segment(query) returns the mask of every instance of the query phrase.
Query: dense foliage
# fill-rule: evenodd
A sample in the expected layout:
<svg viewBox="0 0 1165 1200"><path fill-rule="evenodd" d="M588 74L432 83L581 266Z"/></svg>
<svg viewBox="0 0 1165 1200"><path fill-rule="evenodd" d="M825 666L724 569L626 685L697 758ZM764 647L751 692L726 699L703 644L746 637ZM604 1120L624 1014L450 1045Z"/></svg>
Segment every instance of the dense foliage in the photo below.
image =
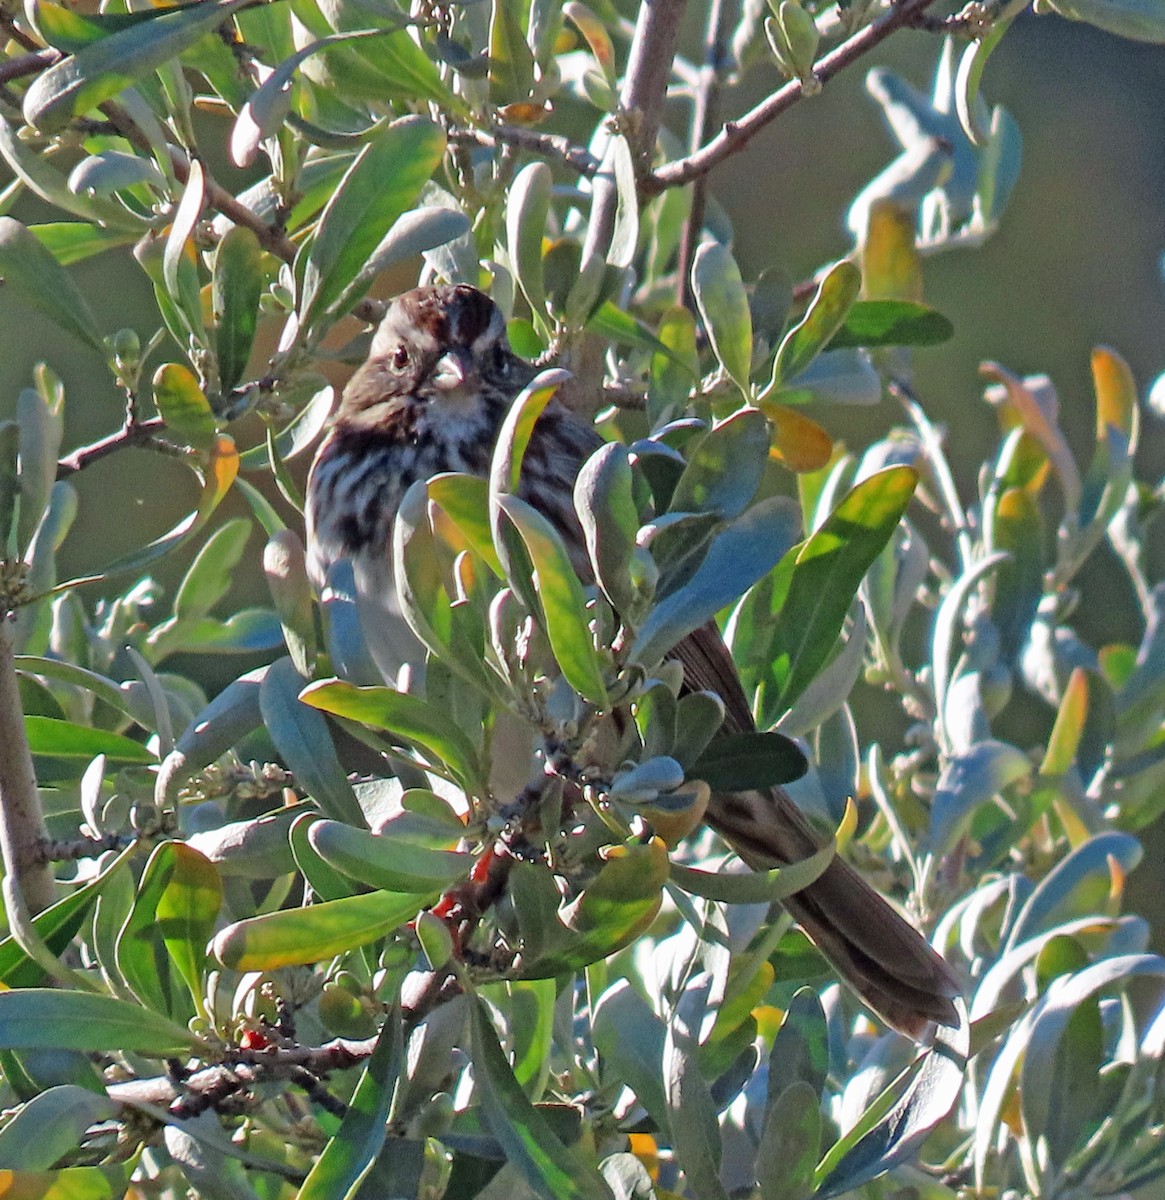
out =
<svg viewBox="0 0 1165 1200"><path fill-rule="evenodd" d="M268 1197L726 1196L1117 1197L1164 1175L1165 961L1148 951L1147 923L1120 911L1125 877L1142 857L1137 835L1164 808L1165 591L1145 574L1143 548L1161 493L1137 478L1138 388L1116 350L1094 350L1095 437L1082 464L1067 444L1050 380L984 367L1000 437L972 495L963 494L912 374L913 347L942 345L952 324L923 301L923 255L989 238L1021 173L1019 129L979 94L987 58L1027 0L935 12L932 1L709 5L706 62L676 56L683 0L627 7L554 0L395 4L347 0L207 0L161 9L111 0L98 12L30 0L21 16L1 11L0 152L12 173L5 212L31 192L60 218L30 225L0 216L0 276L90 353L125 401L124 427L65 454L68 407L51 349L0 436L0 823L8 935L0 943L0 1166L20 1195ZM324 369L361 360L382 305L368 295L390 267L395 276L485 285L509 316L514 348L548 366L510 410L488 480L447 474L408 493L391 548L417 665L388 680L375 666L343 571L315 596L304 569L300 464L334 404ZM929 96L879 67L866 79L902 150L848 209L855 251L807 280L742 279L708 173L784 112L907 26L933 36L937 66ZM776 903L842 853L912 914L966 981L968 1021L926 1051L865 1016ZM176 490L194 473L201 491L187 520L102 571L95 604L56 565L78 505L70 476L132 446L167 455ZM530 429L553 395L593 414L604 439L574 493L596 584L583 587L554 528L514 494ZM746 872L699 822L711 789L781 782L834 838L819 856L776 872ZM713 692L686 692L671 648L710 618L720 621L764 733L716 739L724 707ZM1073 624L1079 572L1106 544L1140 604L1141 644L1088 645ZM104 251L133 255L155 287L156 322L115 332L116 303L90 304L64 268ZM1158 0L1039 0L1038 6L1134 38L1165 41ZM709 117L762 62L788 82L720 131ZM236 652L262 659L213 697L173 662ZM888 429L873 445L846 448L846 405L883 404ZM254 568L260 538L270 604L223 612L234 578ZM206 166L226 153L256 181L232 196ZM148 573L167 554L189 563L171 596ZM1045 741L1030 745L1032 708L1047 713ZM233 490L251 516L216 515ZM511 825L519 793L527 820L520 847Z"/></svg>

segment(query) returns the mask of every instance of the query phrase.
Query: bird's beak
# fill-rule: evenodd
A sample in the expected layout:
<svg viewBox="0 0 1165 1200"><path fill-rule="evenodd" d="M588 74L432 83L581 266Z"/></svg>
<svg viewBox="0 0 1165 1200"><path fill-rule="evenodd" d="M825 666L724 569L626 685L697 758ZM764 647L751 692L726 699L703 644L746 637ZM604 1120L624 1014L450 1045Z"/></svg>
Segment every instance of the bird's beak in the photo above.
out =
<svg viewBox="0 0 1165 1200"><path fill-rule="evenodd" d="M473 370L470 352L467 348L456 348L448 351L439 358L433 367L430 377L432 384L441 391L453 391L465 385Z"/></svg>

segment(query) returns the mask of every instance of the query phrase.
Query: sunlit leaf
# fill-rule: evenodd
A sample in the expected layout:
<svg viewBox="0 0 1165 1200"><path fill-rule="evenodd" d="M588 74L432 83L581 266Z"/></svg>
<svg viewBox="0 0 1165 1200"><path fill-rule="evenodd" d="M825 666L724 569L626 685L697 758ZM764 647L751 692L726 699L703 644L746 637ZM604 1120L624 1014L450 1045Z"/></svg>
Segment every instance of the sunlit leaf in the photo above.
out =
<svg viewBox="0 0 1165 1200"><path fill-rule="evenodd" d="M774 361L770 390L775 389L807 367L838 333L859 293L862 283L861 273L854 263L843 259L832 267L821 280L816 293L801 321L793 327L781 342Z"/></svg>
<svg viewBox="0 0 1165 1200"><path fill-rule="evenodd" d="M590 633L583 589L574 571L565 544L547 519L530 505L515 496L502 496L499 501L502 510L517 529L524 543L536 573L537 590L551 646L564 677L584 698L601 707L607 703L602 667Z"/></svg>
<svg viewBox="0 0 1165 1200"><path fill-rule="evenodd" d="M215 324L215 345L221 389L226 393L239 382L245 372L256 333L260 297L264 283L261 267L261 252L257 236L244 226L235 226L221 240L215 255L212 279L212 305Z"/></svg>
<svg viewBox="0 0 1165 1200"><path fill-rule="evenodd" d="M414 893L424 895L443 890L468 873L475 859L469 854L436 849L394 835L390 822L375 834L340 822L321 820L312 824L307 835L308 842L325 862L355 880L385 891Z"/></svg>
<svg viewBox="0 0 1165 1200"><path fill-rule="evenodd" d="M103 1054L118 1050L158 1057L180 1053L198 1045L198 1041L187 1029L150 1010L105 995L52 989L28 988L0 992L0 1049L69 1049Z"/></svg>
<svg viewBox="0 0 1165 1200"><path fill-rule="evenodd" d="M300 322L309 330L325 317L341 315L362 296L362 290L351 286L396 219L414 204L424 183L431 176L445 149L445 136L439 126L420 116L409 116L390 123L361 150L344 176L320 218L315 235L303 256Z"/></svg>
<svg viewBox="0 0 1165 1200"><path fill-rule="evenodd" d="M417 697L385 687L358 687L340 680L322 680L309 685L299 694L303 704L386 731L435 755L457 774L468 791L480 791L484 785L477 753L466 734L448 721L444 714Z"/></svg>
<svg viewBox="0 0 1165 1200"><path fill-rule="evenodd" d="M692 264L692 284L694 296L714 350L725 371L740 389L747 401L751 396L749 383L752 349L751 316L739 269L728 248L716 242L704 242L697 251Z"/></svg>
<svg viewBox="0 0 1165 1200"><path fill-rule="evenodd" d="M196 448L206 450L213 445L217 431L217 423L212 409L195 376L184 363L164 363L155 373L152 384L155 403L168 428Z"/></svg>
<svg viewBox="0 0 1165 1200"><path fill-rule="evenodd" d="M427 895L374 892L342 898L301 908L284 909L239 921L220 931L211 943L211 952L222 965L238 971L266 971L286 966L319 962L380 939L414 918L420 909L437 898L439 889Z"/></svg>
<svg viewBox="0 0 1165 1200"><path fill-rule="evenodd" d="M23 108L28 124L49 132L59 129L71 118L85 113L150 73L220 26L249 0L204 0L187 6L166 11L95 41L39 75L25 93Z"/></svg>
<svg viewBox="0 0 1165 1200"><path fill-rule="evenodd" d="M155 755L144 744L122 735L49 717L30 716L25 718L25 727L31 752L35 755L56 758L89 761L98 754L105 754L111 764L146 764L155 762Z"/></svg>
<svg viewBox="0 0 1165 1200"><path fill-rule="evenodd" d="M404 1063L402 1030L398 1011L392 1010L382 1026L376 1044L362 1071L339 1128L325 1146L297 1194L297 1200L332 1200L353 1195L368 1169L376 1159L385 1140L389 1116Z"/></svg>

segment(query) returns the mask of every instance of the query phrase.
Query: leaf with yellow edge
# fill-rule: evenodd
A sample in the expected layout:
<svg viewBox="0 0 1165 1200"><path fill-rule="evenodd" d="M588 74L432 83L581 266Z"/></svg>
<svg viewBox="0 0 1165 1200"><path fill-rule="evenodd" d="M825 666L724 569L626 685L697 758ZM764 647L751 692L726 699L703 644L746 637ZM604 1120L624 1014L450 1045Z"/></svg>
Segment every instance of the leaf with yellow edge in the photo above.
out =
<svg viewBox="0 0 1165 1200"><path fill-rule="evenodd" d="M436 888L428 895L378 891L329 901L301 908L285 909L236 922L220 931L211 944L211 953L224 966L239 971L264 971L286 966L320 962L384 937L413 918L419 910L438 896L441 889Z"/></svg>
<svg viewBox="0 0 1165 1200"><path fill-rule="evenodd" d="M167 428L196 448L209 451L214 442L216 431L215 417L208 400L191 370L185 364L170 362L159 367L153 378L154 399L159 413L166 422Z"/></svg>
<svg viewBox="0 0 1165 1200"><path fill-rule="evenodd" d="M217 867L196 849L183 843L170 843L169 870L156 904L155 919L168 952L191 992L195 1005L201 1010L204 1005L207 943L212 934L222 901L222 886Z"/></svg>
<svg viewBox="0 0 1165 1200"><path fill-rule="evenodd" d="M670 870L667 849L661 838L654 837L647 843L609 846L607 860L597 875L576 899L558 912L559 926L547 940L547 950L533 961L522 965L523 978L546 978L582 968L611 955L638 937L654 920L662 901L662 889Z"/></svg>
<svg viewBox="0 0 1165 1200"><path fill-rule="evenodd" d="M913 214L887 199L870 206L866 235L861 249L862 297L867 300L890 299L921 301L923 297L922 273L915 242L915 220Z"/></svg>
<svg viewBox="0 0 1165 1200"><path fill-rule="evenodd" d="M45 1171L0 1170L0 1196L5 1200L115 1200L128 1194L128 1169L126 1165L112 1166L71 1167Z"/></svg>
<svg viewBox="0 0 1165 1200"><path fill-rule="evenodd" d="M759 406L772 423L773 431L770 456L800 475L819 470L829 463L833 454L833 442L826 430L812 419L790 406L773 401L761 401Z"/></svg>
<svg viewBox="0 0 1165 1200"><path fill-rule="evenodd" d="M857 808L852 797L847 797L844 814L836 832L836 849L838 854L844 854L856 831L858 818Z"/></svg>
<svg viewBox="0 0 1165 1200"><path fill-rule="evenodd" d="M567 0L562 9L563 16L571 21L578 29L586 41L590 50L609 84L613 87L616 83L616 65L614 47L606 26L592 10L577 0Z"/></svg>
<svg viewBox="0 0 1165 1200"><path fill-rule="evenodd" d="M1072 671L1059 706L1040 771L1044 775L1061 775L1071 767L1075 759L1087 717L1089 700L1088 672L1078 666Z"/></svg>
<svg viewBox="0 0 1165 1200"><path fill-rule="evenodd" d="M504 573L490 534L487 481L479 477L460 473L445 473L428 480L428 497L440 508L495 575L502 579Z"/></svg>
<svg viewBox="0 0 1165 1200"><path fill-rule="evenodd" d="M856 265L847 258L832 265L822 278L808 308L800 320L782 339L774 360L769 393L806 369L842 327L862 288L862 276Z"/></svg>
<svg viewBox="0 0 1165 1200"><path fill-rule="evenodd" d="M1129 442L1129 453L1135 452L1139 422L1136 384L1129 366L1121 356L1108 347L1097 347L1092 351L1091 366L1097 403L1096 424L1098 441L1108 440L1110 426L1118 429Z"/></svg>

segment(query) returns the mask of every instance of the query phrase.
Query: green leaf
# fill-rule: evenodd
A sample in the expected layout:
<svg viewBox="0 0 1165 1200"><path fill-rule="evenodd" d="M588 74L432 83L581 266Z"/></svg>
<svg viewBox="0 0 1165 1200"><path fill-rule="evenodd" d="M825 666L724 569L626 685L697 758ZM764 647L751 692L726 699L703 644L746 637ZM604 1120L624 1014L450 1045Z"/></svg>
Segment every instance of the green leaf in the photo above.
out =
<svg viewBox="0 0 1165 1200"><path fill-rule="evenodd" d="M796 1082L803 1082L809 1085L816 1095L821 1095L830 1070L830 1053L829 1030L820 997L812 987L802 987L796 991L787 1006L769 1055L768 1098L771 1103L781 1090Z"/></svg>
<svg viewBox="0 0 1165 1200"><path fill-rule="evenodd" d="M625 978L620 978L598 999L592 1023L592 1034L595 1046L599 1052L604 1082L616 1081L629 1087L662 1131L668 1131L669 1118L662 1074L662 1064L666 1034L665 1024Z"/></svg>
<svg viewBox="0 0 1165 1200"><path fill-rule="evenodd" d="M124 852L100 874L35 916L32 923L37 934L53 953L60 954L65 950L92 906L115 875L126 869L127 861L134 851L130 848ZM24 988L39 985L44 979L44 970L29 958L12 935L0 940L0 982L11 988Z"/></svg>
<svg viewBox="0 0 1165 1200"><path fill-rule="evenodd" d="M770 442L770 424L758 409L745 407L720 422L701 438L688 455L688 463L675 486L669 505L671 512L713 512L727 519L735 518L752 502L768 462Z"/></svg>
<svg viewBox="0 0 1165 1200"><path fill-rule="evenodd" d="M843 323L825 348L830 351L845 348L860 347L871 348L889 346L927 346L941 344L954 336L954 326L946 316L924 304L906 300L858 300L851 307Z"/></svg>
<svg viewBox="0 0 1165 1200"><path fill-rule="evenodd" d="M158 368L152 382L155 403L159 413L173 432L197 449L208 449L213 443L217 433L217 422L208 400L191 370L182 363L167 363Z"/></svg>
<svg viewBox="0 0 1165 1200"><path fill-rule="evenodd" d="M724 734L715 739L686 772L688 778L704 780L712 791L737 792L766 788L792 782L802 777L808 768L807 760L797 744L785 735L775 731L755 732Z"/></svg>
<svg viewBox="0 0 1165 1200"><path fill-rule="evenodd" d="M215 255L212 279L212 306L215 324L215 349L218 362L220 388L224 393L229 391L243 378L256 334L259 303L264 284L258 238L252 230L236 224L221 240Z"/></svg>
<svg viewBox="0 0 1165 1200"><path fill-rule="evenodd" d="M748 596L733 620L741 621L753 606L759 611L751 618L770 631L766 646L754 650L765 666L756 679L762 688L761 725L769 725L806 689L835 650L847 614L867 569L883 550L913 495L918 476L912 468L897 466L874 473L855 486L814 533L785 557L769 586Z"/></svg>
<svg viewBox="0 0 1165 1200"><path fill-rule="evenodd" d="M222 886L217 869L206 857L190 846L172 842L171 863L154 913L157 925L172 960L189 988L196 1007L202 1011L205 997L206 945L214 930L222 900Z"/></svg>
<svg viewBox="0 0 1165 1200"><path fill-rule="evenodd" d="M84 1135L90 1126L115 1119L117 1110L108 1098L72 1083L49 1088L22 1106L0 1132L0 1162L6 1172L48 1171L56 1163L79 1149Z"/></svg>
<svg viewBox="0 0 1165 1200"><path fill-rule="evenodd" d="M87 302L69 275L37 237L21 223L10 217L2 216L0 220L0 277L28 303L59 327L93 348L104 358L106 351L101 334Z"/></svg>
<svg viewBox="0 0 1165 1200"><path fill-rule="evenodd" d="M319 681L308 686L299 694L303 703L314 708L385 731L421 748L439 759L455 774L466 791L484 795L486 784L476 750L466 734L451 724L445 714L417 697L385 687L359 687L337 679Z"/></svg>
<svg viewBox="0 0 1165 1200"><path fill-rule="evenodd" d="M29 124L46 132L56 132L70 120L96 107L189 48L203 36L214 31L250 0L204 0L166 12L97 40L38 76L25 93L23 105L24 117Z"/></svg>
<svg viewBox="0 0 1165 1200"><path fill-rule="evenodd" d="M320 218L315 235L302 255L302 288L299 307L302 328L311 332L322 322L343 315L364 293L350 286L396 220L415 203L425 182L430 178L445 150L445 134L433 121L414 115L393 121L362 149L344 176Z"/></svg>
<svg viewBox="0 0 1165 1200"><path fill-rule="evenodd" d="M449 558L431 523L426 482L419 479L410 486L399 506L392 534L393 575L402 614L421 643L447 667L487 696L491 690L491 679L483 660L484 630L479 611L473 605L455 605L449 593L455 589L446 583L443 563Z"/></svg>
<svg viewBox="0 0 1165 1200"><path fill-rule="evenodd" d="M16 130L4 117L0 115L0 153L14 173L30 190L56 208L89 221L99 222L112 230L132 231L132 239L140 237L145 228L143 219L132 213L116 200L74 194L69 188L65 176L41 153L17 137Z"/></svg>
<svg viewBox="0 0 1165 1200"><path fill-rule="evenodd" d="M757 1149L756 1170L757 1182L761 1188L761 1200L804 1200L813 1193L813 1169L821 1152L821 1099L809 1084L797 1081L785 1088L779 1093L765 1116L761 1144Z"/></svg>
<svg viewBox="0 0 1165 1200"><path fill-rule="evenodd" d="M627 138L620 134L610 138L601 169L613 175L617 192L617 205L610 245L606 254L607 262L620 271L630 267L634 261L638 245L639 229L639 214L636 177L632 154Z"/></svg>
<svg viewBox="0 0 1165 1200"><path fill-rule="evenodd" d="M27 988L0 993L0 1048L17 1050L40 1049L54 1050L65 1049L104 1054L121 1051L159 1057L177 1054L199 1045L198 1039L186 1029L155 1012L105 995L40 988Z"/></svg>
<svg viewBox="0 0 1165 1200"><path fill-rule="evenodd" d="M554 1197L558 1200L611 1200L611 1193L596 1173L587 1167L555 1136L543 1115L529 1101L515 1077L500 1045L484 1004L477 995L470 995L470 1015L476 1090L479 1094L486 1124L501 1146L508 1162L518 1169L535 1194Z"/></svg>
<svg viewBox="0 0 1165 1200"><path fill-rule="evenodd" d="M153 764L157 758L144 744L119 734L49 717L29 716L24 719L30 750L34 755L56 758L82 760L87 762L99 754L104 754L112 765Z"/></svg>
<svg viewBox="0 0 1165 1200"><path fill-rule="evenodd" d="M220 931L211 944L211 954L224 966L237 971L267 971L287 966L316 963L379 940L413 919L419 910L437 898L439 889L427 895L376 892L341 898L305 907L280 910L237 922Z"/></svg>
<svg viewBox="0 0 1165 1200"><path fill-rule="evenodd" d="M5 1195L12 1200L117 1200L132 1191L129 1165L95 1167L69 1167L58 1170L6 1172Z"/></svg>
<svg viewBox="0 0 1165 1200"><path fill-rule="evenodd" d="M31 387L22 390L17 400L17 420L20 428L19 447L19 480L20 508L17 529L17 550L21 555L28 552L50 506L57 473L57 464L64 428L64 391L59 388L54 396L49 389L44 389L45 394ZM0 516L0 531L6 532L2 516Z"/></svg>
<svg viewBox="0 0 1165 1200"><path fill-rule="evenodd" d="M168 841L157 846L143 869L130 910L116 938L115 953L116 975L147 1009L165 1014L176 1021L187 1022L195 1013L195 1007L164 941L157 917L158 905L176 867L176 842Z"/></svg>
<svg viewBox="0 0 1165 1200"><path fill-rule="evenodd" d="M365 821L346 773L338 758L327 724L313 705L301 701L300 694L307 682L296 669L290 658L281 658L271 665L262 681L259 698L263 720L277 748L299 783L317 802L327 815L354 825L363 826Z"/></svg>
<svg viewBox="0 0 1165 1200"><path fill-rule="evenodd" d="M678 642L740 596L778 563L800 530L800 514L795 504L781 498L765 499L728 524L714 538L705 557L687 583L661 600L642 623L630 652L630 659L651 666L663 658Z"/></svg>
<svg viewBox="0 0 1165 1200"><path fill-rule="evenodd" d="M68 266L108 250L131 244L136 239L134 235L115 228L107 228L81 221L61 221L28 226L28 230L45 246L61 266Z"/></svg>
<svg viewBox="0 0 1165 1200"><path fill-rule="evenodd" d="M522 972L526 978L549 977L580 969L617 952L645 931L658 913L662 900L662 888L668 877L669 863L665 845L658 837L645 844L615 846L608 849L608 857L598 874L575 900L561 909L558 915L562 927L548 937L546 953L523 965Z"/></svg>
<svg viewBox="0 0 1165 1200"><path fill-rule="evenodd" d="M476 860L471 854L435 849L394 834L392 820L380 827L376 834L335 821L321 820L311 825L307 835L308 843L325 862L354 880L386 891L415 893L425 895L446 890L451 884L467 875Z"/></svg>
<svg viewBox="0 0 1165 1200"><path fill-rule="evenodd" d="M241 561L252 527L247 518L233 518L215 530L202 546L179 586L173 605L174 617L181 622L192 622L206 616L226 594L231 585L233 571Z"/></svg>
<svg viewBox="0 0 1165 1200"><path fill-rule="evenodd" d="M489 483L480 477L459 473L443 473L428 480L428 495L449 517L461 533L499 579L504 578L504 572L493 543L489 521Z"/></svg>
<svg viewBox="0 0 1165 1200"><path fill-rule="evenodd" d="M374 1048L362 1071L339 1128L327 1143L298 1192L296 1200L345 1200L356 1195L365 1175L376 1160L384 1144L391 1111L404 1064L403 1037L399 1012L395 1008L388 1015L380 1031Z"/></svg>
<svg viewBox="0 0 1165 1200"><path fill-rule="evenodd" d="M589 630L585 594L572 566L569 553L559 534L543 515L517 496L506 495L499 498L501 509L518 530L535 570L537 591L552 651L565 679L582 696L601 709L607 701L602 665Z"/></svg>
<svg viewBox="0 0 1165 1200"><path fill-rule="evenodd" d="M678 887L691 894L724 903L737 904L774 903L805 888L823 873L836 854L836 846L831 842L812 855L795 863L765 871L757 871L741 874L705 871L671 863L671 879Z"/></svg>
<svg viewBox="0 0 1165 1200"><path fill-rule="evenodd" d="M639 522L632 489L632 474L626 448L617 443L606 443L583 464L576 479L573 493L575 510L579 518L596 582L618 613L625 614L634 599L629 573Z"/></svg>
<svg viewBox="0 0 1165 1200"><path fill-rule="evenodd" d="M1019 912L1003 946L1004 951L1014 948L1040 933L1052 929L1075 918L1109 911L1112 900L1114 866L1124 877L1141 862L1144 853L1140 842L1130 834L1114 830L1107 830L1092 837L1063 858L1032 892Z"/></svg>
<svg viewBox="0 0 1165 1200"><path fill-rule="evenodd" d="M1048 8L1062 16L1077 21L1083 21L1121 37L1153 43L1165 43L1165 12L1156 0L1048 0Z"/></svg>
<svg viewBox="0 0 1165 1200"><path fill-rule="evenodd" d="M751 316L739 269L729 249L717 242L706 242L697 249L692 268L692 284L694 296L714 351L725 371L740 389L746 401L751 399L750 383L752 344Z"/></svg>
<svg viewBox="0 0 1165 1200"><path fill-rule="evenodd" d="M552 173L545 162L535 161L523 168L513 180L506 209L507 247L514 272L531 308L536 323L543 323L545 307L545 290L542 253L542 242L546 227L552 187Z"/></svg>
<svg viewBox="0 0 1165 1200"><path fill-rule="evenodd" d="M301 676L310 677L314 672L317 650L316 630L311 586L308 578L304 547L297 534L286 528L271 535L264 549L263 566L269 590L278 613L285 643L292 661Z"/></svg>
<svg viewBox="0 0 1165 1200"><path fill-rule="evenodd" d="M976 810L1005 788L1031 774L1032 764L1024 753L1008 743L990 739L978 742L948 759L937 783L926 844L928 852L939 856L947 854L966 830Z"/></svg>
<svg viewBox="0 0 1165 1200"><path fill-rule="evenodd" d="M20 428L16 421L7 420L0 423L0 552L7 556L10 551L10 540L16 529L17 503L21 492L19 474Z"/></svg>
<svg viewBox="0 0 1165 1200"><path fill-rule="evenodd" d="M523 10L504 0L493 0L489 30L490 102L497 107L526 101L534 85L534 58L518 15Z"/></svg>
<svg viewBox="0 0 1165 1200"><path fill-rule="evenodd" d="M958 1002L961 1023L957 1029L939 1027L933 1048L910 1064L867 1108L859 1120L832 1146L816 1169L814 1197L821 1196L823 1200L848 1193L914 1156L931 1131L949 1115L965 1085L969 1046L969 1027L962 1004Z"/></svg>
<svg viewBox="0 0 1165 1200"><path fill-rule="evenodd" d="M120 191L137 188L139 196L145 190L141 185L146 185L155 192L165 195L169 187L167 180L151 159L134 154L108 150L83 158L71 172L68 178L68 185L76 193L107 198Z"/></svg>
<svg viewBox="0 0 1165 1200"><path fill-rule="evenodd" d="M68 53L74 54L88 45L111 35L140 25L157 15L154 11L103 13L80 13L48 0L40 0L28 17L40 35L47 43Z"/></svg>
<svg viewBox="0 0 1165 1200"><path fill-rule="evenodd" d="M841 260L830 269L822 279L817 291L801 321L788 332L780 344L773 364L772 381L766 392L775 390L807 367L841 330L848 314L860 292L862 281L861 270L850 260Z"/></svg>

